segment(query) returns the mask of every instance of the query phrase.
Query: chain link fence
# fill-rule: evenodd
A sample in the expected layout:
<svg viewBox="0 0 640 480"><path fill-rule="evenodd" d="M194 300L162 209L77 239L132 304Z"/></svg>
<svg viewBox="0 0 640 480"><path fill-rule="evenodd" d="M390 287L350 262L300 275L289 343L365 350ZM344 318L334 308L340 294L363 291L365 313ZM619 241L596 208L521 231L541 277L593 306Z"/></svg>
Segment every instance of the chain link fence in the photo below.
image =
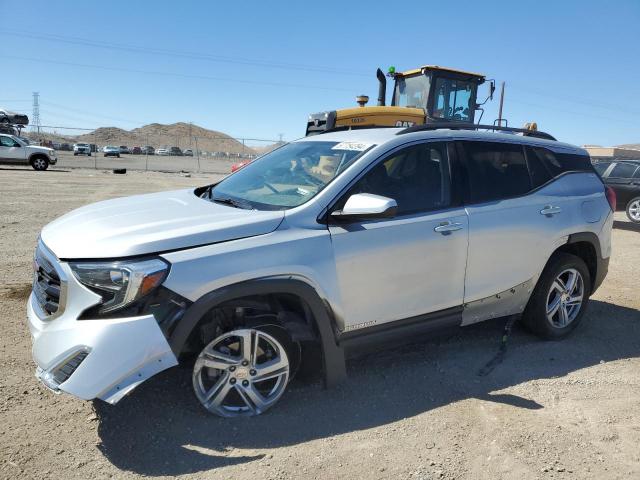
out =
<svg viewBox="0 0 640 480"><path fill-rule="evenodd" d="M180 123L171 125L154 124L129 131L111 127L94 129L78 127L41 126L37 129L28 128L22 132L22 137L27 139L32 143L53 148L57 151L58 167L69 168L119 169L146 170L177 172L198 172L228 174L234 164L248 162L280 145L283 140L234 137L189 124ZM89 144L90 155L80 153L73 147L79 144Z"/></svg>

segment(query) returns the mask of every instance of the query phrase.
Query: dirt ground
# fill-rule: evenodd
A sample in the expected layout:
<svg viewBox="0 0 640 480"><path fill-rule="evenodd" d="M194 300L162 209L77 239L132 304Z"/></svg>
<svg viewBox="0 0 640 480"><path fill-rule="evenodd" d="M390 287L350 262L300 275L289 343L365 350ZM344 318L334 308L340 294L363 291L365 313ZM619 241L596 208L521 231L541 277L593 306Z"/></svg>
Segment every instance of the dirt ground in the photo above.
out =
<svg viewBox="0 0 640 480"><path fill-rule="evenodd" d="M216 176L132 172L122 176L90 170L34 172L30 169L0 168L0 310L3 328L0 337L0 478L108 478L161 477L251 479L343 478L392 479L607 479L640 478L640 292L640 230L617 213L613 237L614 252L607 279L592 300L583 324L564 342L542 342L516 327L505 361L485 378L476 373L496 352L503 321L469 327L456 334L351 360L348 364L349 383L340 388L325 391L319 382L295 380L277 407L263 416L245 419L222 419L207 414L192 396L189 370L177 368L159 374L115 406L52 394L35 381L24 307L30 288L32 255L39 229L50 220L75 207L105 198L209 183Z"/></svg>

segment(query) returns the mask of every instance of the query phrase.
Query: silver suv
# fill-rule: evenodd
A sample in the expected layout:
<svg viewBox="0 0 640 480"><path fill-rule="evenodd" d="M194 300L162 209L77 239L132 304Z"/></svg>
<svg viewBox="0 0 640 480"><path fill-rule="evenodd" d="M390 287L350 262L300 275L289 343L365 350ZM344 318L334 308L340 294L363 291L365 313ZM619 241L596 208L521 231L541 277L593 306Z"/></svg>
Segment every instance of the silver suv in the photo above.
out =
<svg viewBox="0 0 640 480"><path fill-rule="evenodd" d="M327 386L345 379L345 352L364 344L416 338L420 334L471 324L495 317L520 316L527 327L547 340L564 337L581 323L589 298L606 276L611 247L613 193L604 187L585 150L555 141L547 134L425 128L380 128L332 132L291 142L251 163L216 184L200 188L122 198L82 207L52 222L42 230L35 255L33 292L27 306L38 378L49 388L85 399L98 398L113 404L151 376L181 362L191 362L194 394L208 411L224 416L256 415L276 404L301 364L322 370Z"/></svg>

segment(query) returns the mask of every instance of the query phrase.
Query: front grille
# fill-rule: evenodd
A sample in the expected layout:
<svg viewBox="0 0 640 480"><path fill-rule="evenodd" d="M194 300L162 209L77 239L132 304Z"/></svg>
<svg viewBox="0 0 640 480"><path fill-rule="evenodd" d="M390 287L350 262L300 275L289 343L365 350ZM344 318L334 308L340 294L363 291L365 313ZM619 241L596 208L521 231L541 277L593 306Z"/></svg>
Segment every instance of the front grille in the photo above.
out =
<svg viewBox="0 0 640 480"><path fill-rule="evenodd" d="M34 259L34 270L33 293L37 302L44 314L50 316L56 313L60 310L62 283L60 276L50 260L46 258L42 248L39 244Z"/></svg>

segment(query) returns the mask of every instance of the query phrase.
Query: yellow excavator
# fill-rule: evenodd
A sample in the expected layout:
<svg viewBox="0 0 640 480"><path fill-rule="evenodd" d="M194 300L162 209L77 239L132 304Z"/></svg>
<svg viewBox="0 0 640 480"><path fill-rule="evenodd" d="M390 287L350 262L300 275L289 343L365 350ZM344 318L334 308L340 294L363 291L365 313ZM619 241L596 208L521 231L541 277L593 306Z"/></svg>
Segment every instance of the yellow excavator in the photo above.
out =
<svg viewBox="0 0 640 480"><path fill-rule="evenodd" d="M379 90L377 106L366 106L369 99L365 94L357 97L358 107L348 108L323 112L310 115L307 122L306 135L317 134L336 129L374 126L407 127L434 122L453 122L474 123L476 110L483 112L482 106L487 100L492 99L496 83L491 79L488 97L481 103L477 103L478 86L486 82L485 75L433 65L427 65L422 67L402 72L396 72L393 66L386 75L394 80L393 93L390 104L386 106L386 77L379 67L376 73L379 83Z"/></svg>

